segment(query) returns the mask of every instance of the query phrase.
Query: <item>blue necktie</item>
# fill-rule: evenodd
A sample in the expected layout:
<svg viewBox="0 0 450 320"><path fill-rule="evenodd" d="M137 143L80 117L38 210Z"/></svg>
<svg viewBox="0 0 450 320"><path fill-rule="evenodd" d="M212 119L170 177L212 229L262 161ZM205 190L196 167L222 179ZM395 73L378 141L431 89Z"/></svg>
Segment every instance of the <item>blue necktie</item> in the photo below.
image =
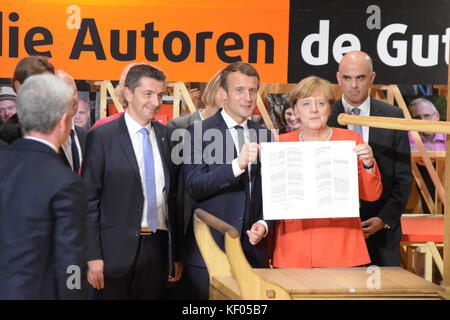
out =
<svg viewBox="0 0 450 320"><path fill-rule="evenodd" d="M157 208L156 191L155 172L153 154L152 147L148 136L148 132L147 128L143 128L138 132L141 132L143 136L143 153L145 169L145 184L147 204L147 219L148 227L154 232L156 232L158 225L158 217Z"/></svg>
<svg viewBox="0 0 450 320"><path fill-rule="evenodd" d="M353 131L354 131L360 134L361 138L363 138L362 126L360 125L353 125ZM351 113L354 115L360 116L359 115L361 111L359 108L352 108Z"/></svg>

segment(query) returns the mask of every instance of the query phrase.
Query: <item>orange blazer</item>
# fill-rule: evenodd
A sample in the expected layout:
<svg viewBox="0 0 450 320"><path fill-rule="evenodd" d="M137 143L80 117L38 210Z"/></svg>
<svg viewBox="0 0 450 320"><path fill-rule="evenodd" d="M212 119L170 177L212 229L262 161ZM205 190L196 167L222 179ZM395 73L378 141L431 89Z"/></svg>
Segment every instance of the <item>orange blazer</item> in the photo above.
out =
<svg viewBox="0 0 450 320"><path fill-rule="evenodd" d="M269 247L273 266L281 268L341 267L351 267L370 263L370 260L361 226L361 218L326 218L322 219L310 219L280 220L276 222L269 239ZM376 161L372 175L363 168L362 162L358 159L359 194L360 198L366 201L375 201L381 196L382 188L380 173ZM364 143L360 135L352 130L333 128L330 140L354 140L356 145ZM280 142L299 141L300 130L278 136Z"/></svg>

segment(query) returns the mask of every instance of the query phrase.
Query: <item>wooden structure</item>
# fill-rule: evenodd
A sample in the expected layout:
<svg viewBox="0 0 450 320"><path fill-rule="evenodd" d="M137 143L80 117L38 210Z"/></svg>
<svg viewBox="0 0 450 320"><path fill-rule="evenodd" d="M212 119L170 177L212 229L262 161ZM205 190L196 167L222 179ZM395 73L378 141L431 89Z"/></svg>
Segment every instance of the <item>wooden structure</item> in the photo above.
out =
<svg viewBox="0 0 450 320"><path fill-rule="evenodd" d="M445 292L442 288L399 267L337 268L275 269L253 269L247 261L242 250L239 234L235 228L203 210L197 209L194 215L194 229L197 242L208 269L210 277L210 299L280 300L303 299L440 299ZM209 226L211 226L225 234L225 252L220 249L213 238Z"/></svg>
<svg viewBox="0 0 450 320"><path fill-rule="evenodd" d="M409 271L417 273L417 263L413 263L414 252L424 253L424 278L429 281L433 281L433 262L435 263L441 276L443 276L443 260L438 249L443 247L444 231L444 216L441 214L403 214L401 218L402 230L401 251L402 265Z"/></svg>
<svg viewBox="0 0 450 320"><path fill-rule="evenodd" d="M405 119L391 118L366 117L362 116L354 116L346 114L341 114L338 118L338 122L343 125L354 124L364 125L383 128L414 131L415 135L419 131L423 131L450 134L450 122L430 121ZM443 280L443 285L446 289L448 291L450 287L450 267L445 259L449 259L450 252L448 252L450 244L449 232L450 224L450 213L447 213L450 202L450 192L447 192L447 197L442 189L439 195L444 201L445 214L444 219L444 262L442 266ZM422 158L427 165L427 159L432 168L431 160L424 149L422 151L418 144L419 150L422 154ZM450 187L448 183L450 173L447 169L445 180L446 188ZM433 254L437 254L435 248L430 248ZM438 188L438 185L432 175L433 182ZM448 163L449 159L447 157L446 162L446 166L448 169ZM447 143L447 152L449 151L450 145ZM416 141L423 147L423 145L420 140ZM440 182L435 171L436 179Z"/></svg>

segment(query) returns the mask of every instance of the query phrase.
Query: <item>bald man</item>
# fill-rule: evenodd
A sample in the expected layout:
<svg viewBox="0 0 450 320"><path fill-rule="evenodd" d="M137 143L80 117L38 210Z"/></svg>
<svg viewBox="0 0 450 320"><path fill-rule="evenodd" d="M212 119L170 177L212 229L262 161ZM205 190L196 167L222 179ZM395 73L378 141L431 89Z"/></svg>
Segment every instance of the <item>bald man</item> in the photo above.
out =
<svg viewBox="0 0 450 320"><path fill-rule="evenodd" d="M380 266L400 266L400 242L402 234L400 220L410 193L412 179L410 157L410 147L407 132L403 131L353 125L345 126L338 125L337 118L340 113L348 113L369 116L403 118L403 113L399 108L377 100L369 96L369 90L375 78L372 61L369 55L360 51L354 51L346 54L341 60L337 74L337 79L342 91L342 99L337 101L328 122L329 126L345 128L359 132L365 142L371 146L380 170L383 186L383 193L379 200L372 202L360 201L360 215L362 223L362 227L372 264Z"/></svg>
<svg viewBox="0 0 450 320"><path fill-rule="evenodd" d="M83 158L88 130L80 126L76 126L72 120L72 127L70 135L68 138L60 148L59 154L63 162L73 170L74 172L79 173L80 166ZM62 80L73 88L73 94L72 99L73 103L72 106L74 113L72 114L77 114L79 100L78 95L76 84L73 78L68 74L62 70L56 70L55 73L56 77Z"/></svg>

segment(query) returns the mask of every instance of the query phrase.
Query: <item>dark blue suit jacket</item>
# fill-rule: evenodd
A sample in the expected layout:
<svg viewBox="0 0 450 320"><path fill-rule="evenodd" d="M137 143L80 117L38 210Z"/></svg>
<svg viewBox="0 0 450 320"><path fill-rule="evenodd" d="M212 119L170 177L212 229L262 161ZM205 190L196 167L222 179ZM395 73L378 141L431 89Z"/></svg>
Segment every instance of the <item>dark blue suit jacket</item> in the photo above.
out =
<svg viewBox="0 0 450 320"><path fill-rule="evenodd" d="M138 247L144 199L138 165L123 114L121 117L96 128L88 133L86 145L86 152L81 171L82 176L88 188L89 213L88 238L88 260L104 259L104 275L108 277L122 277L129 271L135 257ZM169 229L169 275L173 272L173 261L178 259L179 238L182 234L182 227L176 217L176 185L178 169L171 161L171 130L155 120L152 124L156 135L164 169L165 183L165 192L168 211L167 225Z"/></svg>
<svg viewBox="0 0 450 320"><path fill-rule="evenodd" d="M360 214L362 222L376 216L382 219L384 223L389 225L391 229L383 229L366 239L372 264L376 264L380 266L400 266L400 254L399 243L402 235L400 219L410 194L412 179L410 153L410 148L407 131L369 127L369 142L380 171L384 191L378 201L372 202L360 201ZM371 97L370 116L403 118L403 113L400 109ZM348 128L337 123L338 114L345 112L341 99L335 104L327 125L335 127Z"/></svg>
<svg viewBox="0 0 450 320"><path fill-rule="evenodd" d="M250 195L249 186L249 177L247 171L238 177L234 177L231 161L238 156L231 136L220 111L213 116L203 121L195 123L187 128L191 139L186 138L186 144L190 143L190 163L184 163L185 182L188 192L193 199L193 210L200 207L236 228L240 234L242 246L247 259L253 267L268 267L267 241L265 238L255 246L250 244L246 233L256 221L263 219L260 162L251 165L251 178L252 190ZM186 235L183 250L183 262L190 265L205 267L203 259L195 241L192 217ZM249 120L250 138L251 142L269 142L273 140L270 131ZM220 247L224 250L224 237L222 233L212 229L213 236ZM218 134L214 141L200 141L206 138L205 131L214 129L208 133ZM210 152L214 145L218 147L215 152ZM228 140L228 155L226 146ZM185 147L185 152L189 147ZM196 158L200 155L200 160Z"/></svg>
<svg viewBox="0 0 450 320"><path fill-rule="evenodd" d="M86 188L81 178L63 165L55 151L43 143L26 139L17 139L6 151L0 152L0 299L87 299L86 262L86 231L87 201ZM77 284L75 278L69 279L72 275L76 275L69 266L78 266L80 271L81 289L69 289L66 283Z"/></svg>

